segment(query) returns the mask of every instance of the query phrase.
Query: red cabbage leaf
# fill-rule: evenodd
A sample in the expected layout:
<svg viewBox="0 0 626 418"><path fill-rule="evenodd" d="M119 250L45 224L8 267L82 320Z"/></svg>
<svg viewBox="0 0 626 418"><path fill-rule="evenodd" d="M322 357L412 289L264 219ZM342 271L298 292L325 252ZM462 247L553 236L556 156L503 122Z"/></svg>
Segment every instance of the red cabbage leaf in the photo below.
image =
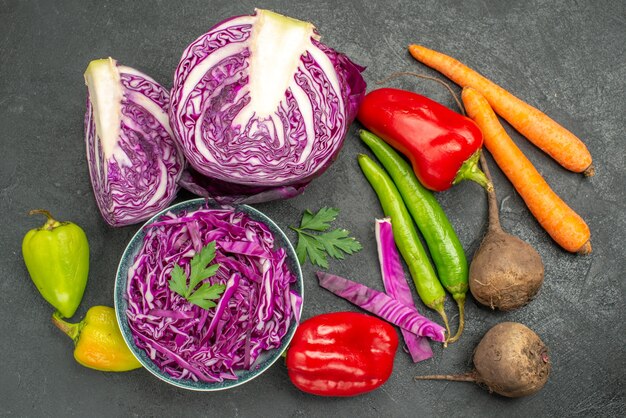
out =
<svg viewBox="0 0 626 418"><path fill-rule="evenodd" d="M445 342L445 328L422 316L417 310L398 301L383 293L356 282L318 270L317 275L320 286L345 299L359 307L397 326L417 335L427 337L435 341Z"/></svg>
<svg viewBox="0 0 626 418"><path fill-rule="evenodd" d="M384 287L387 294L398 301L410 307L415 308L411 291L407 282L394 239L390 217L385 219L376 219L375 232L379 259ZM404 329L401 329L402 334L409 352L414 362L422 361L432 357L433 353L427 338L419 336Z"/></svg>

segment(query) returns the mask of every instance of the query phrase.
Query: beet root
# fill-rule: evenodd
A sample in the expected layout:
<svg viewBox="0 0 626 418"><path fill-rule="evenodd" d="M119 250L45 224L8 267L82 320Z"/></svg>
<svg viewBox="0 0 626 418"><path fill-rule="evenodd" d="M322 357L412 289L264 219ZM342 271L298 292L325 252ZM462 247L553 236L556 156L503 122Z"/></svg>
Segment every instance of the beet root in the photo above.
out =
<svg viewBox="0 0 626 418"><path fill-rule="evenodd" d="M488 194L489 220L488 231L482 242L471 263L469 273L469 287L472 294L478 302L493 309L499 309L505 311L516 309L529 303L537 294L544 280L544 268L540 255L532 246L520 239L503 231L500 224L495 190L489 190ZM481 154L481 164L487 178L491 181L490 173L484 157Z"/></svg>
<svg viewBox="0 0 626 418"><path fill-rule="evenodd" d="M416 376L415 380L444 380L473 382L485 387L490 391L504 396L513 398L531 395L539 391L546 383L549 377L551 369L548 353L548 349L537 334L522 324L511 322L503 322L491 328L482 339L475 350L473 360L475 369L471 372L461 375L444 375Z"/></svg>
<svg viewBox="0 0 626 418"><path fill-rule="evenodd" d="M507 311L515 309L528 304L537 294L543 283L544 277L544 266L540 256L534 248L524 241L501 230L491 230L485 237L470 266L469 277L469 287L474 298L483 305L496 309Z"/></svg>
<svg viewBox="0 0 626 418"><path fill-rule="evenodd" d="M548 349L537 334L522 324L511 322L503 322L490 329L478 345L474 354L474 363L477 383L484 384L489 390L508 397L519 397L534 394L544 386L548 379L551 368L548 355Z"/></svg>

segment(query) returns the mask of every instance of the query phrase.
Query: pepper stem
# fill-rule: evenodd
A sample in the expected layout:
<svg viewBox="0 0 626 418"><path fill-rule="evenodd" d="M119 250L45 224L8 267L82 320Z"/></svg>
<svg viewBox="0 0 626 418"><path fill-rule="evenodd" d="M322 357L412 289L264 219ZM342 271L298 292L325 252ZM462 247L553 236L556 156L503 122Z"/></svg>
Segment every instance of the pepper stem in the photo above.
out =
<svg viewBox="0 0 626 418"><path fill-rule="evenodd" d="M451 333L447 316L443 307L443 303L435 308L436 312L438 312L442 318L443 322L446 329L447 336L445 341L443 343L444 347L447 347L448 341L450 337Z"/></svg>
<svg viewBox="0 0 626 418"><path fill-rule="evenodd" d="M452 184L456 184L463 180L471 180L479 184L484 187L488 191L493 190L493 185L487 178L484 173L478 166L478 162L481 154L481 150L479 149L468 159L463 163L456 176Z"/></svg>
<svg viewBox="0 0 626 418"><path fill-rule="evenodd" d="M52 321L54 325L71 338L76 343L79 337L83 324L82 322L78 323L69 323L63 320L59 311L55 311L52 316Z"/></svg>
<svg viewBox="0 0 626 418"><path fill-rule="evenodd" d="M452 343L457 341L460 337L464 329L464 312L465 298L465 294L457 294L452 297L456 300L459 310L459 323L456 335L449 339L447 343Z"/></svg>
<svg viewBox="0 0 626 418"><path fill-rule="evenodd" d="M58 221L53 218L50 212L44 209L37 209L29 211L29 215L35 215L39 214L43 215L47 217L47 222L43 225L41 229L44 229L51 230L61 225L61 222Z"/></svg>

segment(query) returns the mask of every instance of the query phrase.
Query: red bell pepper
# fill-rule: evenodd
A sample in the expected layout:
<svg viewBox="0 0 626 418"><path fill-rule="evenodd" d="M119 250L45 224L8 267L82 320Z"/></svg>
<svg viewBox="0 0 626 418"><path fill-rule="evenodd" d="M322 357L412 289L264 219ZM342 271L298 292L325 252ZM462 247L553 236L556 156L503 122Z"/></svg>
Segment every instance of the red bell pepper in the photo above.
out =
<svg viewBox="0 0 626 418"><path fill-rule="evenodd" d="M443 191L462 180L470 179L489 189L491 185L477 165L483 141L482 132L473 121L428 98L410 91L388 88L383 88L372 91L365 96L358 113L357 118L366 128L378 136L409 159L417 177L426 188L435 191Z"/></svg>
<svg viewBox="0 0 626 418"><path fill-rule="evenodd" d="M353 312L337 312L318 315L301 323L297 329L286 355L286 363L289 376L294 385L304 392L324 396L339 396L344 397L357 395L371 391L385 383L391 375L394 359L398 344L398 336L393 326L377 318L365 314Z"/></svg>

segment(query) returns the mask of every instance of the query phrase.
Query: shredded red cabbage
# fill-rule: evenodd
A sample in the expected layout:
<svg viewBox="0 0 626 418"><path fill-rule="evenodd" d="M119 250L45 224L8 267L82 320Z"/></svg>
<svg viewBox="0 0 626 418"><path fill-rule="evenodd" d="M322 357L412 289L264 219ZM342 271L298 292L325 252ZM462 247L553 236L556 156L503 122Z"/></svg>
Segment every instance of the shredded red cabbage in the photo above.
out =
<svg viewBox="0 0 626 418"><path fill-rule="evenodd" d="M274 247L274 235L266 225L232 209L200 209L192 212L176 214L169 212L147 227L143 244L128 273L127 297L128 301L127 317L137 346L144 350L159 368L174 378L210 382L237 379L236 370L254 368L255 362L263 351L279 347L293 320L299 318L301 299L289 286L297 280L287 266L285 249ZM178 264L189 274L189 264L192 257L212 240L216 242L215 262L220 264L217 274L205 280L213 284L225 284L226 288L216 307L206 310L187 302L184 298L169 289L168 282L173 267Z"/></svg>

